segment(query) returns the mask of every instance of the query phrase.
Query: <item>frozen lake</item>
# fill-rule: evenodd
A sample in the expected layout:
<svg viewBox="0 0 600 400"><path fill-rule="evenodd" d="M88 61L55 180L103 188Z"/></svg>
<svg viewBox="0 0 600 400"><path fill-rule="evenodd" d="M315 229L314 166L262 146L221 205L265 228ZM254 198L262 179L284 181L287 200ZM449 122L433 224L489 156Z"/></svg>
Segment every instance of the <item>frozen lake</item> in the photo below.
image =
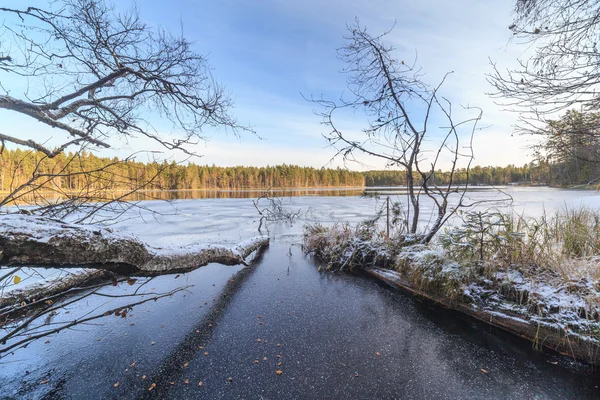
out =
<svg viewBox="0 0 600 400"><path fill-rule="evenodd" d="M132 218L116 225L119 229L134 233L153 245L162 246L181 245L200 242L235 243L256 235L260 219L252 201L263 192L256 191L234 192L225 191L187 191L183 192L168 192L165 197L175 198L169 202L153 201L143 201L139 204L159 213L155 214L142 210L130 214ZM300 212L300 218L291 226L285 223L272 223L268 225L272 240L295 244L300 238L304 224L317 222L327 224L343 221L355 223L374 216L384 205L384 198L389 195L392 201L406 202L405 190L394 188L367 188L367 193L380 193L380 199L361 197L362 189L307 189L275 191L285 209ZM478 209L493 208L507 212L513 209L516 213L537 217L544 212L551 213L560 208L586 206L600 210L600 193L590 190L565 190L541 187L502 187L498 189L477 187L468 193L465 202L475 203L484 200L491 202L478 205ZM420 221L425 224L433 218L431 203L424 197ZM258 206L267 206L266 200L261 200Z"/></svg>
<svg viewBox="0 0 600 400"><path fill-rule="evenodd" d="M348 191L327 197L322 190L281 197L285 209L300 210L301 217L295 224L269 223L272 246L248 268L209 265L187 274L161 277L103 288L99 295L89 296L67 306L50 320L51 325L97 313L185 286L184 290L170 296L132 307L126 318L112 314L44 338L0 359L0 399L163 398L252 399L269 398L425 398L429 399L482 398L513 399L600 398L600 373L564 357L533 352L529 343L448 312L434 309L366 278L337 274L319 274L316 261L303 255L299 244L304 223L347 221L356 222L374 215L382 204L375 199L356 196L361 191ZM258 216L251 198L226 198L221 197L142 203L160 214L145 210L116 225L119 229L134 233L154 246L176 246L200 242L233 244L257 234ZM566 206L585 205L600 209L600 195L593 191L569 191L545 188L506 188L516 212L534 216ZM471 199L499 198L501 194L487 190L470 192ZM380 188L379 193L396 195L396 191ZM145 295L131 297L137 291Z"/></svg>

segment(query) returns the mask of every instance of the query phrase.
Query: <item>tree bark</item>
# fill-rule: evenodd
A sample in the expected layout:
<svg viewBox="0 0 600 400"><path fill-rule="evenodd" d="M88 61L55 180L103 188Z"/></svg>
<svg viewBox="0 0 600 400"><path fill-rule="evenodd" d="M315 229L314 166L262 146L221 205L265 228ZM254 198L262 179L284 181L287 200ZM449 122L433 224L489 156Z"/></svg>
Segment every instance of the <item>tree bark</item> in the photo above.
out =
<svg viewBox="0 0 600 400"><path fill-rule="evenodd" d="M190 271L209 263L218 263L228 265L245 264L244 258L269 244L269 238L262 235L245 241L232 248L217 245L199 244L176 248L160 248L149 246L133 235L101 226L72 224L41 217L19 214L0 215L0 265L22 265L48 267L61 267L96 268L125 274L150 276Z"/></svg>

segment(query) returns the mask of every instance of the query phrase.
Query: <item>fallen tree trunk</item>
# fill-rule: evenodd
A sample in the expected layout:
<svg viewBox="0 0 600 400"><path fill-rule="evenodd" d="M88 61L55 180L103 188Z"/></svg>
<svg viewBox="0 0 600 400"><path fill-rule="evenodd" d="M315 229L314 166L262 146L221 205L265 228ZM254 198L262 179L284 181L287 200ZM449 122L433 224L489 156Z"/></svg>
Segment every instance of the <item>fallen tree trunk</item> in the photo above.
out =
<svg viewBox="0 0 600 400"><path fill-rule="evenodd" d="M247 240L232 248L218 245L193 245L169 249L152 247L144 243L135 236L101 226L71 224L51 219L21 214L9 214L0 217L0 265L21 265L51 267L88 267L106 270L123 274L151 276L190 271L209 263L218 263L228 265L246 264L244 259L253 252L269 244L269 237L260 236Z"/></svg>
<svg viewBox="0 0 600 400"><path fill-rule="evenodd" d="M476 309L467 304L449 300L436 294L421 290L402 277L400 273L391 270L376 268L369 268L364 271L369 275L388 284L393 287L429 300L450 309L456 310L485 323L494 326L532 341L540 350L542 346L564 355L596 365L600 367L600 346L596 342L585 340L570 331L557 329L553 327L542 325L533 321L529 321L520 316L514 316L483 309Z"/></svg>

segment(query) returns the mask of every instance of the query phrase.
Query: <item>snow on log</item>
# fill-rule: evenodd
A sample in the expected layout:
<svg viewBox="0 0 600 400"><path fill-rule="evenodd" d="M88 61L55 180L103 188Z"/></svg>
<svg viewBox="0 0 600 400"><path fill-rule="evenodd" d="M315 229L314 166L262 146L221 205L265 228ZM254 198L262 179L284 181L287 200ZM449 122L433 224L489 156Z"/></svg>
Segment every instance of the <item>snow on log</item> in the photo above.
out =
<svg viewBox="0 0 600 400"><path fill-rule="evenodd" d="M202 245L193 245L177 248L155 248L144 243L134 235L125 233L106 227L94 225L77 225L46 218L21 214L0 215L0 265L23 265L57 267L92 267L122 273L145 275L159 275L169 273L189 271L209 263L217 263L229 265L245 264L244 258L269 243L269 237L260 236L247 240L232 248L224 246L206 244Z"/></svg>

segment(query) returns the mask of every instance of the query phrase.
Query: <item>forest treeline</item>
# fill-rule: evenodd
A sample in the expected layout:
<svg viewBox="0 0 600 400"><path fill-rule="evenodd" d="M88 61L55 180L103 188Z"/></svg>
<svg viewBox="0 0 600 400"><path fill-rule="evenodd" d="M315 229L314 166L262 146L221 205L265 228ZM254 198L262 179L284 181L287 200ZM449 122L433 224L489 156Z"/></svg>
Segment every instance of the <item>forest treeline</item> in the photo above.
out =
<svg viewBox="0 0 600 400"><path fill-rule="evenodd" d="M511 164L505 167L490 167L492 166L483 167L479 166L471 167L468 172L466 169L457 169L452 176L449 172L440 171L436 171L432 178L436 184L441 185L448 184L452 178L453 184L498 185L506 185L514 183L525 184L538 184L545 183L547 178L541 169L536 165L532 163L519 167L515 166ZM372 171L364 172L366 186L402 186L406 185L406 176L398 171L382 170L384 171ZM415 174L415 180L420 178Z"/></svg>
<svg viewBox="0 0 600 400"><path fill-rule="evenodd" d="M284 187L349 187L364 186L364 177L361 173L339 168L334 169L303 167L292 165L284 165L261 167L224 167L191 164L179 164L175 162L149 162L145 163L133 160L121 161L115 158L101 158L85 151L79 154L61 154L51 159L38 152L16 150L3 150L0 156L0 191L11 191L27 182L35 173L39 176L49 175L53 177L44 185L48 188L59 188L63 190L79 190L85 187L100 185L106 188L130 190L134 188L175 190L196 189L232 189ZM91 172L84 174L79 172Z"/></svg>
<svg viewBox="0 0 600 400"><path fill-rule="evenodd" d="M121 161L115 158L103 158L87 152L79 154L61 154L51 159L38 152L5 149L0 155L0 191L10 191L28 182L34 174L52 176L44 186L75 191L90 185L90 179L115 190L132 188L180 190L185 189L229 189L294 187L298 188L313 187L335 187L390 186L405 185L406 178L403 172L386 170L382 171L357 172L339 168L316 168L291 165L282 165L262 167L224 167L190 164L178 164L174 162L141 162L133 160ZM552 172L546 165L533 163L520 167L512 165L504 167L471 167L468 176L466 170L460 169L455 172L453 179L456 184L464 184L468 180L471 184L490 185L503 185L513 183L536 184L549 182L547 174ZM446 172L438 171L434 177L437 184L447 184L451 176ZM90 174L83 174L84 171L94 171Z"/></svg>

